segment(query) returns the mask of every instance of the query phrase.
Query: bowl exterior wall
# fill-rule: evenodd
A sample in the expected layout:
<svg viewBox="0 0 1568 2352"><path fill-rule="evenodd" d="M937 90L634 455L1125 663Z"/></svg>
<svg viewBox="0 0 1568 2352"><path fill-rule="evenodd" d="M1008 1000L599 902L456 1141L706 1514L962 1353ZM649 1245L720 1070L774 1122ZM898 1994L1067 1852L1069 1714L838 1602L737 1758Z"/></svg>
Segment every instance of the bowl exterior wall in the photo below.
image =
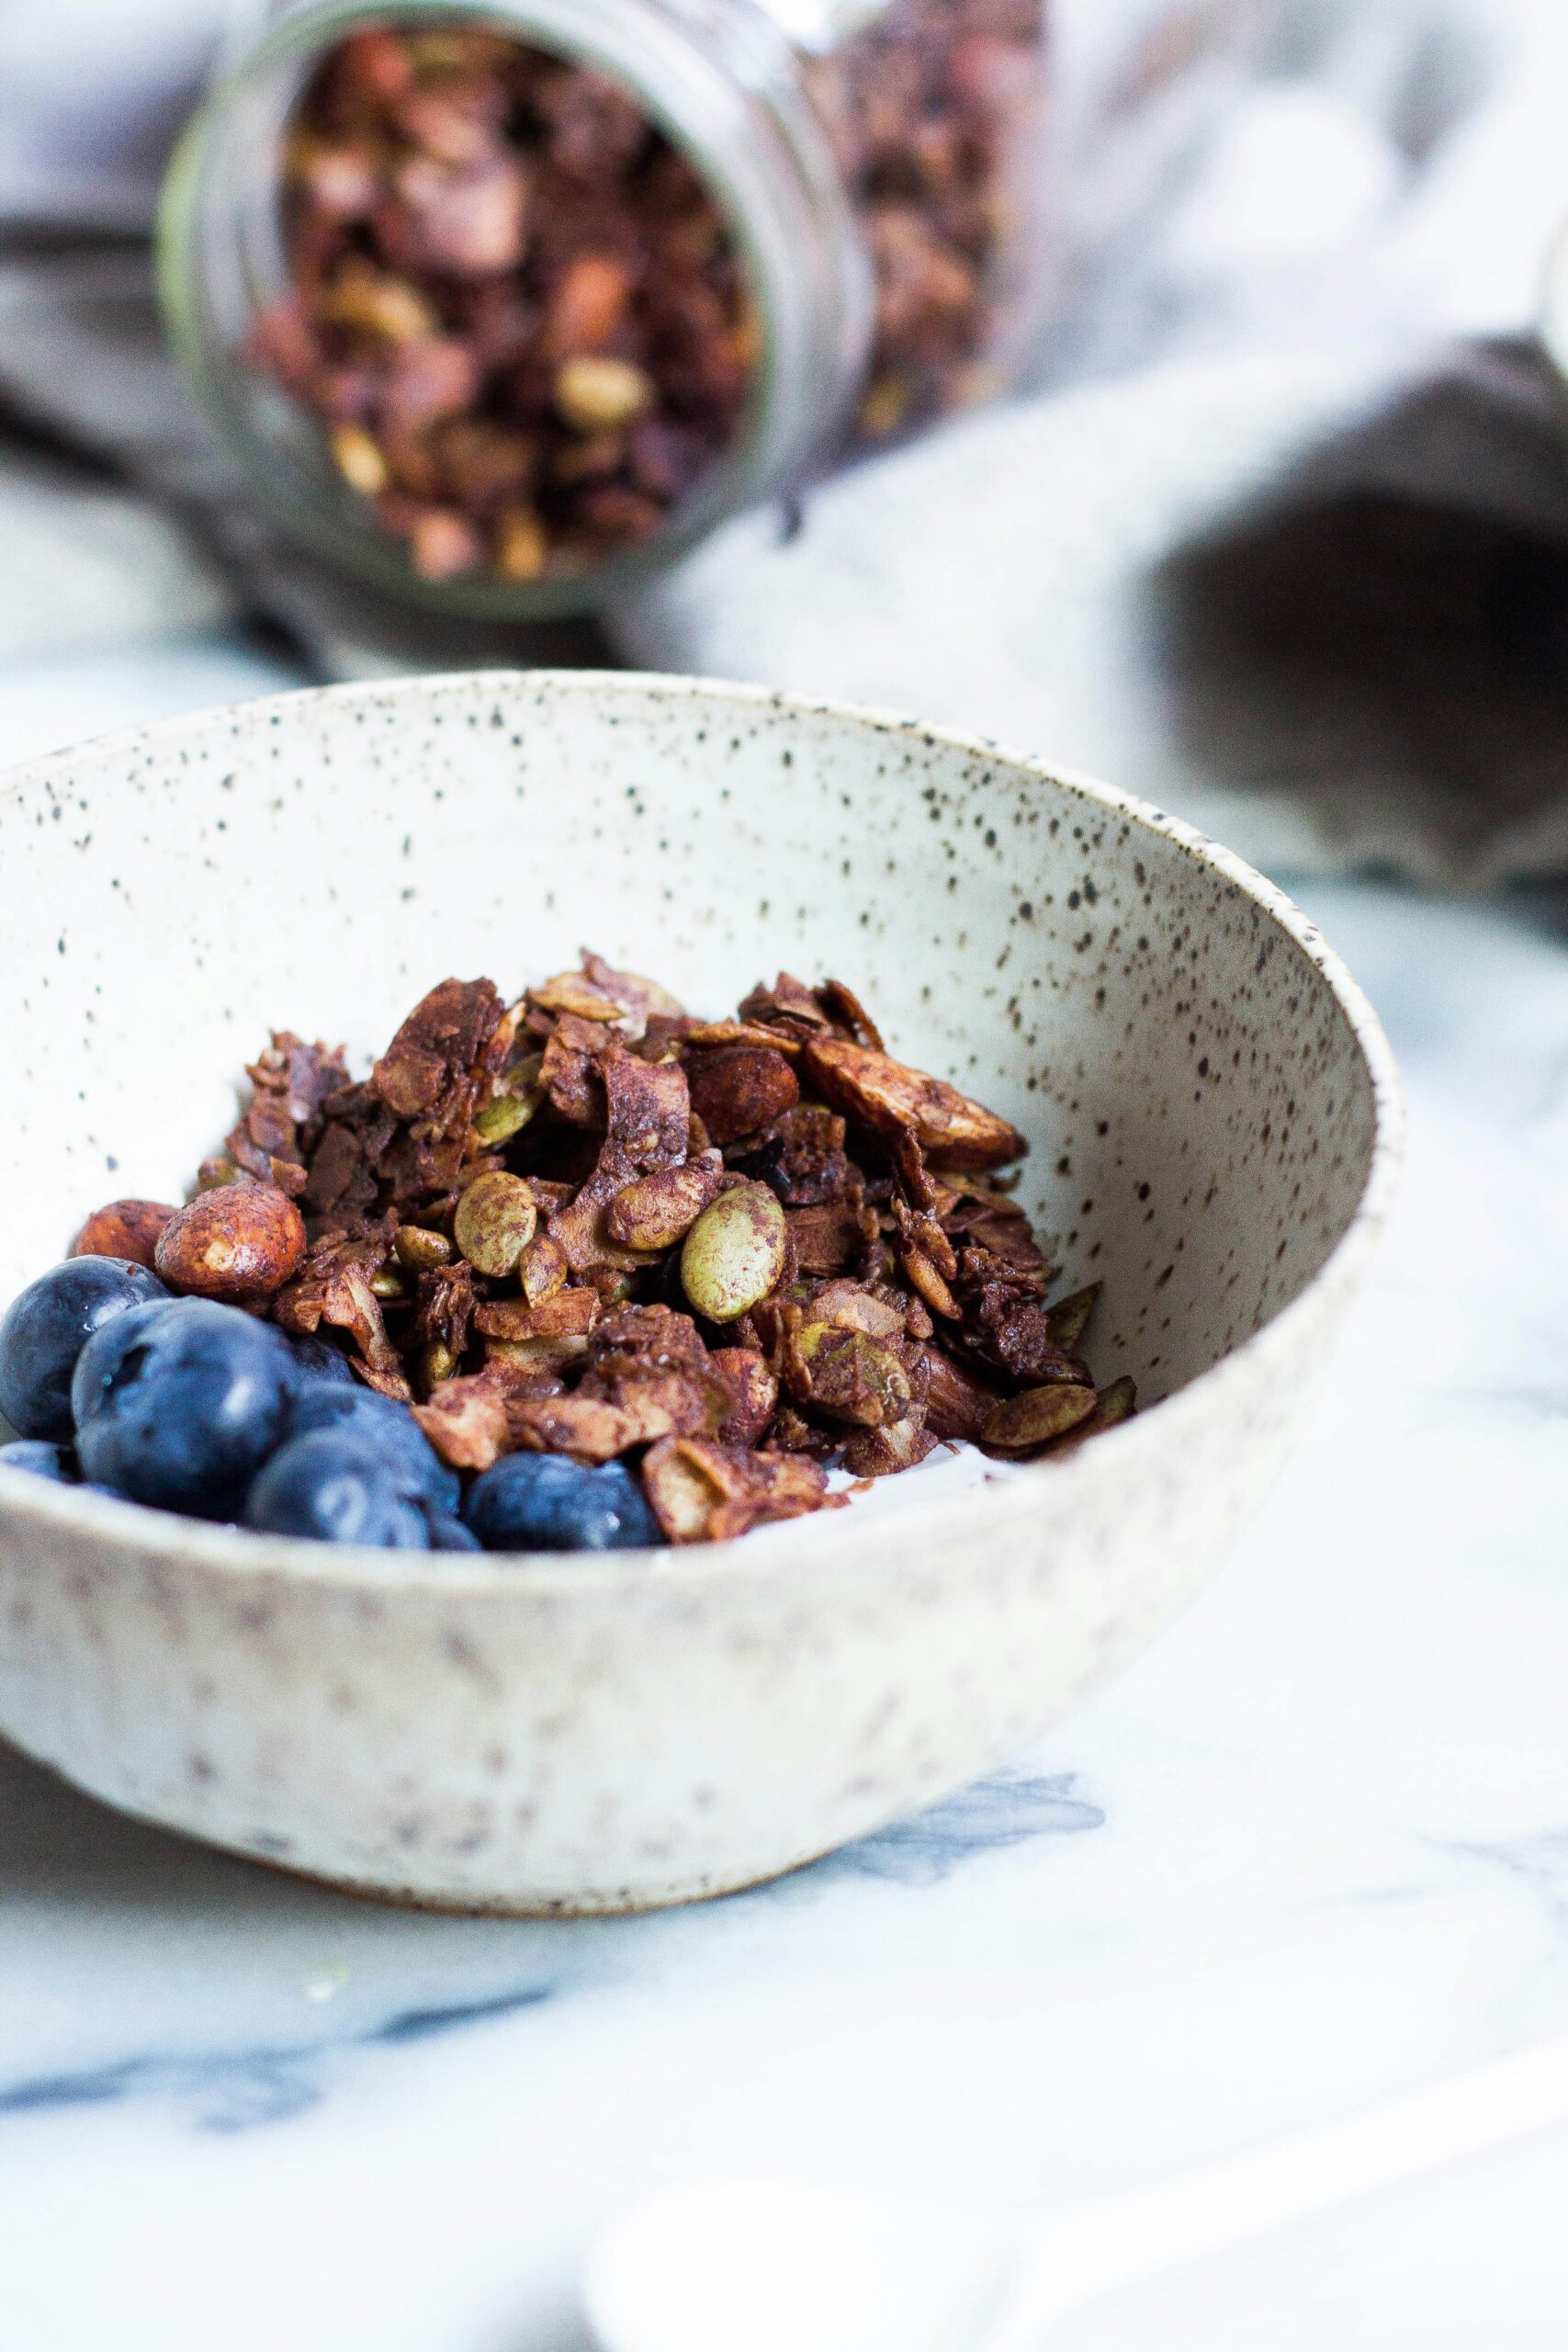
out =
<svg viewBox="0 0 1568 2352"><path fill-rule="evenodd" d="M391 1582L383 1589L225 1563L190 1566L133 1532L107 1548L95 1531L67 1527L0 1550L0 1727L32 1753L121 1808L249 1855L366 1892L445 1907L537 1913L627 1910L705 1896L777 1874L947 1794L1013 1753L1161 1630L1212 1574L1272 1479L1316 1382L1342 1304L1337 1283L1304 1300L1247 1376L1187 1394L1062 1464L1010 1484L995 1518L965 1532L963 1511L911 1516L869 1549L843 1514L757 1538L731 1580L660 1565L632 1587L586 1567L575 1591L521 1565L511 1581Z"/></svg>

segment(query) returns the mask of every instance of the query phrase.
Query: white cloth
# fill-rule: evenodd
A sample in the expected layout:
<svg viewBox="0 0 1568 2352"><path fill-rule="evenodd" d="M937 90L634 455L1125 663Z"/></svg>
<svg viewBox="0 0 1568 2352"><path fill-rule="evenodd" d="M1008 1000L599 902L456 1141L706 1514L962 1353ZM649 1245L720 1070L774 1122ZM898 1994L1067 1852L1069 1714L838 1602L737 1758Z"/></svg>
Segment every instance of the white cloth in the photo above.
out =
<svg viewBox="0 0 1568 2352"><path fill-rule="evenodd" d="M0 0L0 221L116 229L146 229L151 223L162 164L172 137L203 85L242 0Z"/></svg>
<svg viewBox="0 0 1568 2352"><path fill-rule="evenodd" d="M1568 865L1568 447L1545 367L1521 342L1534 321L1546 248L1568 208L1568 7L1549 0L1286 0L1254 67L1182 181L1088 266L1052 336L1043 388L1032 397L861 469L812 495L804 531L786 542L766 514L737 522L615 619L618 641L632 659L916 710L1099 772L1184 812L1269 864L1393 863L1431 879L1473 885Z"/></svg>
<svg viewBox="0 0 1568 2352"><path fill-rule="evenodd" d="M1371 860L1470 886L1568 867L1568 450L1549 368L1529 338L1547 247L1568 197L1561 95L1568 86L1568 10L1562 0L1056 0L1052 164L1060 295L1024 401L972 418L814 490L793 537L772 512L743 517L605 622L622 658L865 700L966 725L1168 801L1269 864L1337 865ZM20 415L115 463L223 566L240 602L288 625L328 674L592 653L589 634L444 628L352 591L271 538L207 438L152 334L145 254L133 250L0 260L0 390ZM0 220L116 224L146 217L166 130L206 57L261 0L55 0L48 13L0 9ZM0 618L35 645L79 626L78 527L93 526L96 632L114 628L104 551L122 548L123 631L167 627L184 592L80 497L54 559L34 529L29 578ZM190 602L206 610L211 577L194 556Z"/></svg>

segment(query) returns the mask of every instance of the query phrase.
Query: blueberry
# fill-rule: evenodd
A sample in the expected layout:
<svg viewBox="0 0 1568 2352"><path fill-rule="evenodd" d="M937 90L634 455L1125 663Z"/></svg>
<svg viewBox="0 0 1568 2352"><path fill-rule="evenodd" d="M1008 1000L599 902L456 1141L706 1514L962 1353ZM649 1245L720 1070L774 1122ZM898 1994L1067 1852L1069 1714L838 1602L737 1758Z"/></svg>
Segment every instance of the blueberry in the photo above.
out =
<svg viewBox="0 0 1568 2352"><path fill-rule="evenodd" d="M397 1482L396 1472L382 1451L350 1430L322 1429L288 1440L261 1469L252 1484L244 1506L244 1523L257 1531L333 1543L410 1550L428 1549L431 1539L423 1514Z"/></svg>
<svg viewBox="0 0 1568 2352"><path fill-rule="evenodd" d="M430 1547L433 1551L479 1553L483 1548L478 1538L459 1518L426 1510L424 1514L428 1529Z"/></svg>
<svg viewBox="0 0 1568 2352"><path fill-rule="evenodd" d="M524 1453L503 1457L475 1479L462 1503L462 1516L486 1549L521 1549L556 1545L550 1531L586 1475L581 1466L560 1455Z"/></svg>
<svg viewBox="0 0 1568 2352"><path fill-rule="evenodd" d="M0 1467L25 1472L53 1482L76 1484L76 1472L73 1458L67 1449L51 1442L33 1440L23 1440L0 1446Z"/></svg>
<svg viewBox="0 0 1568 2352"><path fill-rule="evenodd" d="M285 1435L300 1381L291 1351L279 1330L232 1306L197 1298L137 1308L99 1332L83 1351L72 1388L84 1476L136 1501L209 1517L233 1516L252 1477Z"/></svg>
<svg viewBox="0 0 1568 2352"><path fill-rule="evenodd" d="M111 1318L144 1301L167 1301L167 1292L148 1269L117 1258L85 1257L64 1261L41 1276L17 1296L0 1323L0 1413L23 1437L69 1443L73 1431L71 1388L75 1364L88 1338Z"/></svg>
<svg viewBox="0 0 1568 2352"><path fill-rule="evenodd" d="M141 1302L96 1333L78 1359L70 1391L74 1428L79 1430L94 1414L113 1385L118 1382L122 1363L143 1345L148 1330L168 1309L180 1302L168 1298Z"/></svg>
<svg viewBox="0 0 1568 2352"><path fill-rule="evenodd" d="M308 1382L320 1382L355 1390L358 1385L346 1354L316 1334L295 1338L291 1342L292 1351L303 1378Z"/></svg>
<svg viewBox="0 0 1568 2352"><path fill-rule="evenodd" d="M598 1550L638 1547L661 1544L663 1538L637 1480L618 1462L590 1469L562 1455L519 1453L503 1458L473 1482L464 1504L464 1518L488 1550Z"/></svg>
<svg viewBox="0 0 1568 2352"><path fill-rule="evenodd" d="M461 1496L457 1476L442 1463L406 1406L356 1384L350 1388L312 1382L302 1391L290 1422L291 1435L333 1429L349 1434L379 1452L396 1476L400 1490L445 1515L457 1514Z"/></svg>

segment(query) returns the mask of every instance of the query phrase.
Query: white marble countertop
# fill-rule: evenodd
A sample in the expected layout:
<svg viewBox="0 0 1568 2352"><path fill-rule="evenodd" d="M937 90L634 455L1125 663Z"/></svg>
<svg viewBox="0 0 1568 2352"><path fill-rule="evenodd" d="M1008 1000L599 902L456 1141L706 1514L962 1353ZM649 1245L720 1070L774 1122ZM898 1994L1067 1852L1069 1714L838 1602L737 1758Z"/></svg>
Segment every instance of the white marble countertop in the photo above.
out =
<svg viewBox="0 0 1568 2352"><path fill-rule="evenodd" d="M355 1904L122 1821L0 1751L0 2344L21 2352L584 2352L574 2267L596 2216L641 2188L746 2170L1027 2200L1131 2184L1568 2027L1568 948L1511 917L1358 883L1303 893L1382 1010L1409 1082L1413 1151L1404 1198L1305 1443L1230 1569L1156 1650L1004 1776L773 1888L682 1913L584 1925L436 1920ZM1053 2352L1560 2352L1568 2342L1568 2129L1123 2299L1063 2329ZM0 742L10 758L96 726L287 682L265 662L212 639L145 655L0 671Z"/></svg>

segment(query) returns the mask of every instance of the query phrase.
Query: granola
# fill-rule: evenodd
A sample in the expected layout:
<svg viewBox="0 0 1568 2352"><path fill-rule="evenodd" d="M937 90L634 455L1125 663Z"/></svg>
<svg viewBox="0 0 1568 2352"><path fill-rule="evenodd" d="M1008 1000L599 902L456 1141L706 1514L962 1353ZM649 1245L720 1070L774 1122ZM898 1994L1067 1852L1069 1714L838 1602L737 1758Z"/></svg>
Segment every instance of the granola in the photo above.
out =
<svg viewBox="0 0 1568 2352"><path fill-rule="evenodd" d="M1002 1172L1028 1148L1014 1127L953 1086L894 1059L860 1001L837 981L811 989L786 973L749 995L733 1022L694 1018L663 988L592 956L508 1004L489 979L442 981L411 1012L366 1081L352 1080L341 1055L281 1031L252 1068L252 1101L186 1206L118 1201L87 1221L75 1251L118 1257L143 1250L171 1292L240 1304L298 1340L329 1341L359 1383L407 1406L442 1464L466 1478L521 1452L626 1466L669 1544L716 1540L836 1503L829 1471L876 1479L916 1465L939 1445L964 1442L1011 1462L1067 1451L1134 1410L1130 1381L1099 1389L1079 1351L1098 1285L1051 1301L1055 1275Z"/></svg>
<svg viewBox="0 0 1568 2352"><path fill-rule="evenodd" d="M289 124L282 166L289 292L255 317L247 356L321 421L335 470L426 580L487 571L514 583L571 576L648 537L732 443L750 389L761 334L729 224L689 163L613 79L479 26L364 28L338 44L314 74Z"/></svg>

